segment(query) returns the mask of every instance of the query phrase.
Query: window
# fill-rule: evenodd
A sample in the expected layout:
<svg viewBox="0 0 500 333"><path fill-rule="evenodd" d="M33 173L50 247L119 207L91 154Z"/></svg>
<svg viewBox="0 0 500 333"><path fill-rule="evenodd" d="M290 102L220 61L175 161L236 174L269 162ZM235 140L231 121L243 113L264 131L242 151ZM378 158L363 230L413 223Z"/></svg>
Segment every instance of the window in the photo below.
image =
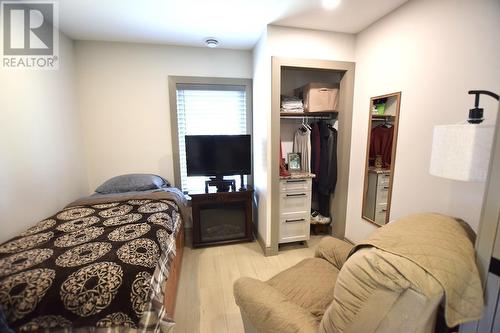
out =
<svg viewBox="0 0 500 333"><path fill-rule="evenodd" d="M177 112L177 128L179 159L180 165L179 167L181 187L183 191L190 191L204 189L206 177L188 177L186 166L185 135L226 135L245 134L250 133L249 128L247 110L247 86L241 85L199 84L176 84ZM239 181L239 176L234 176L225 178L228 179L232 178Z"/></svg>

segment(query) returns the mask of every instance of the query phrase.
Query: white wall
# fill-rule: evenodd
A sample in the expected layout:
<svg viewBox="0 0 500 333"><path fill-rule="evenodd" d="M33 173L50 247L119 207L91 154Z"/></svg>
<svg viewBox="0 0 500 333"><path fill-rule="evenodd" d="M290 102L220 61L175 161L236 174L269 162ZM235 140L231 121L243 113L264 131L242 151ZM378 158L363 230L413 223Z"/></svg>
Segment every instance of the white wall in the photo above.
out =
<svg viewBox="0 0 500 333"><path fill-rule="evenodd" d="M271 146L272 142L267 140L271 135L272 126L280 126L271 121L271 56L293 58L348 61L354 61L355 36L351 34L292 28L269 25L254 48L253 52L254 80L253 84L254 90L254 161L255 185L258 202L258 225L259 235L267 247L271 246L271 200L272 196L271 189L271 161L278 156L271 156ZM266 124L260 128L259 124ZM277 173L278 169L273 171Z"/></svg>
<svg viewBox="0 0 500 333"><path fill-rule="evenodd" d="M356 43L356 70L352 143L346 237L354 241L360 241L376 228L361 218L362 194L370 97L398 91L402 91L402 99L391 215L392 219L414 212L434 211L460 217L477 229L485 184L457 182L430 176L429 169L433 126L437 124L452 124L464 121L473 105L473 98L466 93L472 89L486 89L500 93L500 2L496 0L469 1L465 0L423 0L409 2L359 34ZM490 124L495 120L497 103L484 96L481 101Z"/></svg>
<svg viewBox="0 0 500 333"><path fill-rule="evenodd" d="M17 70L9 71L0 69L0 222L0 242L7 240L39 221L55 213L70 202L87 193L87 184L80 128L75 96L74 43L68 38L60 34L60 66L58 71Z"/></svg>
<svg viewBox="0 0 500 333"><path fill-rule="evenodd" d="M270 135L271 117L271 82L270 78L271 66L271 58L268 52L267 45L267 31L264 32L253 50L253 125L253 155L254 186L257 209L257 213L255 217L257 221L257 229L259 237L264 243L266 247L270 247L270 232L271 226L268 222L270 219L270 197L269 193L270 179L270 173L268 173L270 162L270 142L268 139Z"/></svg>
<svg viewBox="0 0 500 333"><path fill-rule="evenodd" d="M355 35L351 34L322 31L276 26L270 25L268 28L268 41L269 53L273 56L292 58L313 59L341 61L354 61L355 53Z"/></svg>
<svg viewBox="0 0 500 333"><path fill-rule="evenodd" d="M168 88L168 76L196 76L242 78L252 78L251 52L247 51L124 43L76 41L79 104L82 118L89 186L91 191L108 178L125 173L154 173L159 174L174 182Z"/></svg>

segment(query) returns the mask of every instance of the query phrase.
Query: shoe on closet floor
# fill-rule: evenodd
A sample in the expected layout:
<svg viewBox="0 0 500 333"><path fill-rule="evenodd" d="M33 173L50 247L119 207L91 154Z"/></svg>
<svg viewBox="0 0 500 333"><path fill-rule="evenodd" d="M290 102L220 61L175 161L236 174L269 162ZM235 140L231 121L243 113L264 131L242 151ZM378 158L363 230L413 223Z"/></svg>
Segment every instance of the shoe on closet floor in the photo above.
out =
<svg viewBox="0 0 500 333"><path fill-rule="evenodd" d="M318 224L318 219L319 215L320 215L318 211L314 210L312 210L310 220L310 224Z"/></svg>
<svg viewBox="0 0 500 333"><path fill-rule="evenodd" d="M320 214L318 214L317 218L318 224L329 224L331 222L331 218L330 217L326 217Z"/></svg>
<svg viewBox="0 0 500 333"><path fill-rule="evenodd" d="M328 224L331 222L331 218L330 217L326 217L322 215L318 212L317 211L313 211L311 214L310 224Z"/></svg>

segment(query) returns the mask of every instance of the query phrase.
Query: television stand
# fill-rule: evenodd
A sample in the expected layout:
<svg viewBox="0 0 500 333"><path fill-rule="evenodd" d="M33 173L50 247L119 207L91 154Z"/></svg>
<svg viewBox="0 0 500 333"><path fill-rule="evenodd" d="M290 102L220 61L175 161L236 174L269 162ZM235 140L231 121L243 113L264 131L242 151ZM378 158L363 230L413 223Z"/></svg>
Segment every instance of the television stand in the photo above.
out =
<svg viewBox="0 0 500 333"><path fill-rule="evenodd" d="M209 193L209 186L214 186L217 188L217 192L229 192L230 190L235 191L236 191L236 189L235 180L225 180L224 181L223 176L218 176L214 177L211 177L210 180L205 181L205 193Z"/></svg>
<svg viewBox="0 0 500 333"><path fill-rule="evenodd" d="M234 191L211 193L190 193L193 224L193 247L199 247L218 244L227 244L240 242L253 241L253 221L252 214L253 190L250 186L244 191Z"/></svg>

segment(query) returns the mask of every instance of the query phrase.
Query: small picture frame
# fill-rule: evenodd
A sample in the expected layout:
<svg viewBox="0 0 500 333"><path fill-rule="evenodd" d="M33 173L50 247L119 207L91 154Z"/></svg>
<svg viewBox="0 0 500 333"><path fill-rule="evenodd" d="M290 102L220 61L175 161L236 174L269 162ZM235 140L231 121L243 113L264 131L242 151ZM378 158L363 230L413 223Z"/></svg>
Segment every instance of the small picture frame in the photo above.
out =
<svg viewBox="0 0 500 333"><path fill-rule="evenodd" d="M287 154L288 166L288 170L291 172L300 172L301 170L301 154L299 153L289 153Z"/></svg>

